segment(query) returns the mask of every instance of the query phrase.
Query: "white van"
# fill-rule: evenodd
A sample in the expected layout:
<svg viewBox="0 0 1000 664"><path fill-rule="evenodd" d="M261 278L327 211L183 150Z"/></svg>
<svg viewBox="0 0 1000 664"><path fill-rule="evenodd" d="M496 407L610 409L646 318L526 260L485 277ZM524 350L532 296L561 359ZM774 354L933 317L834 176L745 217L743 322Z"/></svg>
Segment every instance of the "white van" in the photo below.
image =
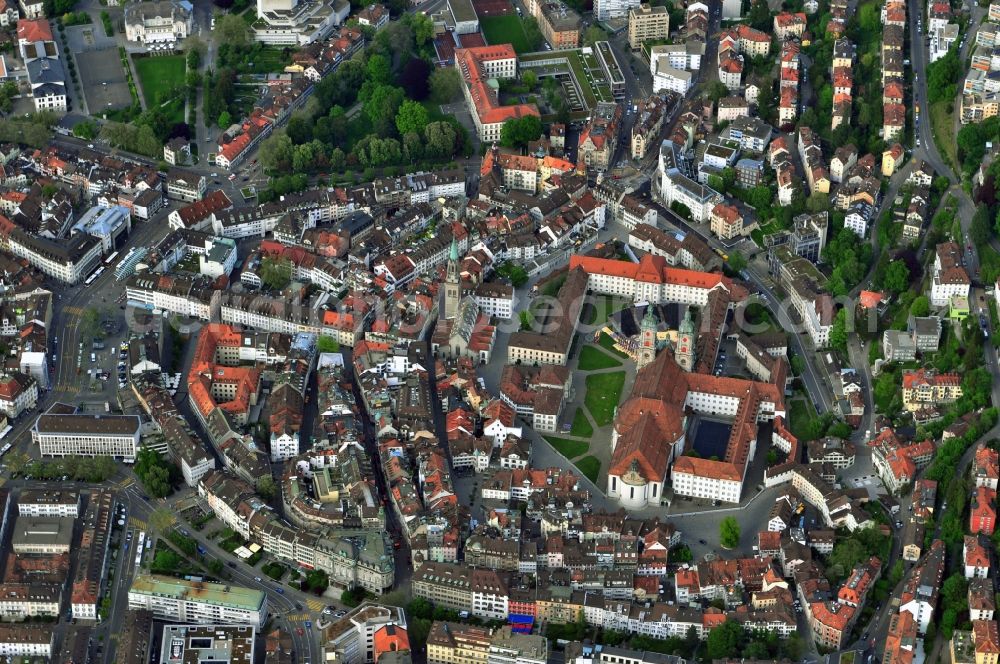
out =
<svg viewBox="0 0 1000 664"><path fill-rule="evenodd" d="M90 359L91 363L95 363L96 361L96 354L92 352L90 355Z"/></svg>

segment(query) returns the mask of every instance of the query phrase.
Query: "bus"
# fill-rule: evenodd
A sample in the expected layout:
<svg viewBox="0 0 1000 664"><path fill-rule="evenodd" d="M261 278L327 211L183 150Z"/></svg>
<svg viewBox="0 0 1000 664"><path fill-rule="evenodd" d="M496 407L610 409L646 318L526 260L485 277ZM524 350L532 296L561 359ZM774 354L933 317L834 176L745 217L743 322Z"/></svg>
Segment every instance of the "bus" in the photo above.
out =
<svg viewBox="0 0 1000 664"><path fill-rule="evenodd" d="M727 254L722 251L721 249L715 248L715 252L721 257L723 261L728 261L729 258Z"/></svg>
<svg viewBox="0 0 1000 664"><path fill-rule="evenodd" d="M136 548L135 565L138 571L139 567L140 569L142 557L145 550L144 545L146 537L145 531L141 531L138 538Z"/></svg>
<svg viewBox="0 0 1000 664"><path fill-rule="evenodd" d="M84 283L86 287L90 285L104 272L104 266L99 266L85 281Z"/></svg>
<svg viewBox="0 0 1000 664"><path fill-rule="evenodd" d="M108 266L112 264L119 254L119 252L115 251L106 258L104 262L104 265Z"/></svg>

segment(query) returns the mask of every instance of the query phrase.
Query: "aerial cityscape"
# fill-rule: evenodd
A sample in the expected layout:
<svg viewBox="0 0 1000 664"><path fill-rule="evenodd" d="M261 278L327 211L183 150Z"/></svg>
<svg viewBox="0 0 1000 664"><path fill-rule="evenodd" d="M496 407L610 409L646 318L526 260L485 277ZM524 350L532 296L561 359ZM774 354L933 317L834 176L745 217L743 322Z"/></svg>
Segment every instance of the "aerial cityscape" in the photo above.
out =
<svg viewBox="0 0 1000 664"><path fill-rule="evenodd" d="M76 664L1000 664L998 485L1000 481L1000 1L977 0L357 0L0 0L0 354L0 662Z"/></svg>

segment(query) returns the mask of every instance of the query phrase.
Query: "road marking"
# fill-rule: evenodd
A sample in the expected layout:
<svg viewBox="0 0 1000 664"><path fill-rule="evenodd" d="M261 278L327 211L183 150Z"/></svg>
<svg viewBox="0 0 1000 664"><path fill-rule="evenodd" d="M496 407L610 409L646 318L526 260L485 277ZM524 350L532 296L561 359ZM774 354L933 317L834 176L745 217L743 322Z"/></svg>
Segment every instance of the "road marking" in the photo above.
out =
<svg viewBox="0 0 1000 664"><path fill-rule="evenodd" d="M132 486L135 482L134 478L130 477L122 481L119 485L119 489L124 489Z"/></svg>
<svg viewBox="0 0 1000 664"><path fill-rule="evenodd" d="M63 312L76 316L82 314L84 310L83 308L74 306L63 307Z"/></svg>
<svg viewBox="0 0 1000 664"><path fill-rule="evenodd" d="M307 599L306 603L312 611L321 611L326 608L326 605L321 601L317 599Z"/></svg>
<svg viewBox="0 0 1000 664"><path fill-rule="evenodd" d="M129 527L139 529L144 531L147 527L147 523L133 516L129 518Z"/></svg>

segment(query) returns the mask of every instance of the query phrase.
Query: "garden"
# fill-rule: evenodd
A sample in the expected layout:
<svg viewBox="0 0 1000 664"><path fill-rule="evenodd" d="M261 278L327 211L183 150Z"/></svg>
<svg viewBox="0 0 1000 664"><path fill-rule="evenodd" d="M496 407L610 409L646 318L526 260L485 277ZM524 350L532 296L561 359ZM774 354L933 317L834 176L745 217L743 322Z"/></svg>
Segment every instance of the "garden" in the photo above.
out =
<svg viewBox="0 0 1000 664"><path fill-rule="evenodd" d="M589 371L613 368L621 365L621 361L611 357L608 353L588 344L581 349L578 361L578 368L583 371Z"/></svg>
<svg viewBox="0 0 1000 664"><path fill-rule="evenodd" d="M607 373L593 374L586 377L586 393L584 402L596 425L600 427L606 426L611 424L620 399L626 376L625 370Z"/></svg>

